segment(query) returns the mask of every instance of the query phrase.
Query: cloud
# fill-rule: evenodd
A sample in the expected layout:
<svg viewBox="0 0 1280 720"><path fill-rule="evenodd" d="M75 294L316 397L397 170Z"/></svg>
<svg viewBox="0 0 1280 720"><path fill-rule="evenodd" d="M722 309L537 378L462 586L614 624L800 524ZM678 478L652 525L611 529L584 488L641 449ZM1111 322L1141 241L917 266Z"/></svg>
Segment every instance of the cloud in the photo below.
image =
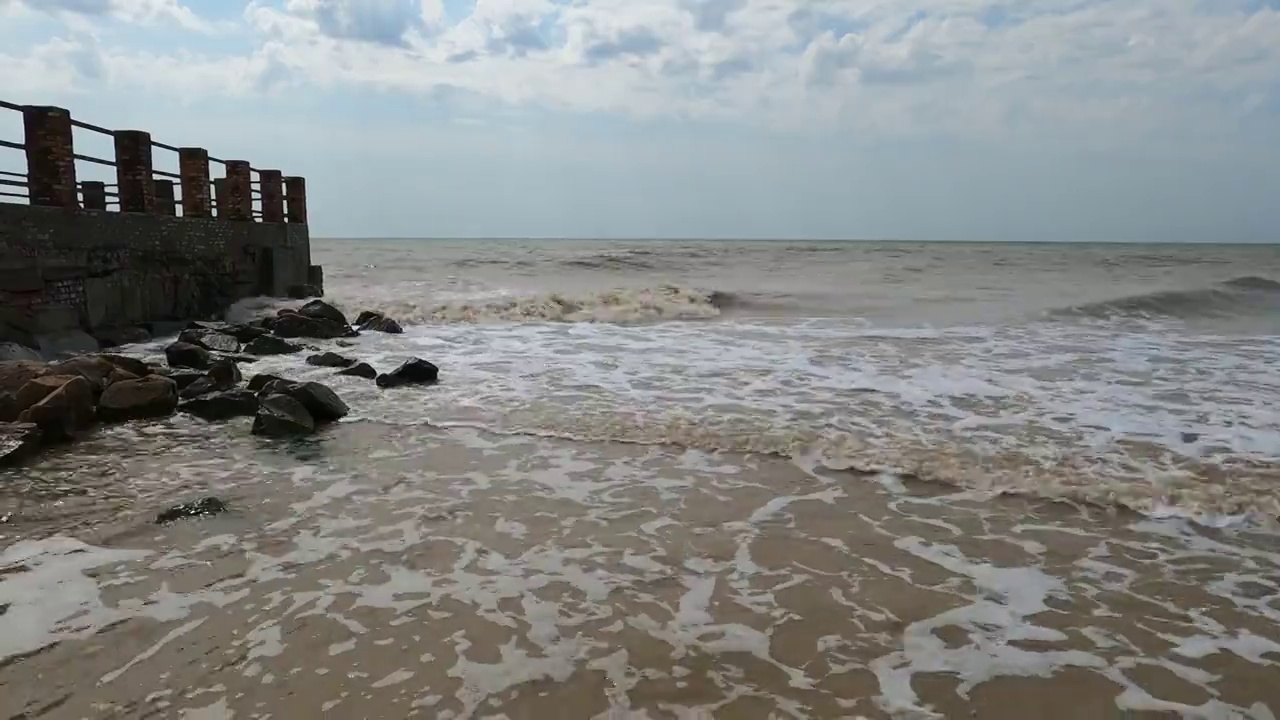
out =
<svg viewBox="0 0 1280 720"><path fill-rule="evenodd" d="M390 45L404 44L406 33L422 25L424 8L413 0L314 0L312 12L321 33L331 38L345 39Z"/></svg>
<svg viewBox="0 0 1280 720"><path fill-rule="evenodd" d="M176 0L8 0L11 5L51 14L63 13L77 15L112 17L129 23L148 24L170 23L195 32L210 33L219 30L220 26L202 18Z"/></svg>

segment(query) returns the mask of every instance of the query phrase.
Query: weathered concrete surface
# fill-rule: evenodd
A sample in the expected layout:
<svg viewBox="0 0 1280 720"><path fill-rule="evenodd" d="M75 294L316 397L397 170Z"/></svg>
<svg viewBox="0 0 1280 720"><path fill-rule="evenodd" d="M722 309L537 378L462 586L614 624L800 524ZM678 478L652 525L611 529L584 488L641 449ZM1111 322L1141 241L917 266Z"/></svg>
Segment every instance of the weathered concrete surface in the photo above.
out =
<svg viewBox="0 0 1280 720"><path fill-rule="evenodd" d="M40 337L78 329L92 333L117 327L213 316L238 299L258 295L284 296L290 286L307 283L311 275L309 232L305 223L261 223L82 210L78 211L0 203L0 339L38 348Z"/></svg>

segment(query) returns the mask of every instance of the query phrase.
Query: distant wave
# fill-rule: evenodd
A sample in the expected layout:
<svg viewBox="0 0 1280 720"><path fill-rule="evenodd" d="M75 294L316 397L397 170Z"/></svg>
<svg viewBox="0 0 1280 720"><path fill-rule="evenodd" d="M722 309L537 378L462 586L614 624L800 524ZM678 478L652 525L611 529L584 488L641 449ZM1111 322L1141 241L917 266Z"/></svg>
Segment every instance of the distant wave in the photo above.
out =
<svg viewBox="0 0 1280 720"><path fill-rule="evenodd" d="M1206 288L1155 292L1078 305L1051 311L1049 315L1058 317L1121 318L1162 318L1187 319L1246 315L1280 311L1280 282L1261 277L1243 276Z"/></svg>

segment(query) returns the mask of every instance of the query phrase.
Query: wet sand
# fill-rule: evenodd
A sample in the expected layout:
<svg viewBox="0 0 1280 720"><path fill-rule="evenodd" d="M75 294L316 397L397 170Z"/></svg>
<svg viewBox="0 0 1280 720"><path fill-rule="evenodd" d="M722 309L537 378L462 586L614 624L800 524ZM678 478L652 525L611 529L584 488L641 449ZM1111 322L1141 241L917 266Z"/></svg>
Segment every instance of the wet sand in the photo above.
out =
<svg viewBox="0 0 1280 720"><path fill-rule="evenodd" d="M1210 529L1093 506L975 494L926 483L805 468L780 458L640 445L581 443L453 430L346 423L309 440L285 443L166 423L113 429L0 484L0 717L45 718L472 718L946 718L1272 717L1280 708L1280 543L1272 534ZM160 527L149 522L165 505L209 494L228 500L232 513Z"/></svg>

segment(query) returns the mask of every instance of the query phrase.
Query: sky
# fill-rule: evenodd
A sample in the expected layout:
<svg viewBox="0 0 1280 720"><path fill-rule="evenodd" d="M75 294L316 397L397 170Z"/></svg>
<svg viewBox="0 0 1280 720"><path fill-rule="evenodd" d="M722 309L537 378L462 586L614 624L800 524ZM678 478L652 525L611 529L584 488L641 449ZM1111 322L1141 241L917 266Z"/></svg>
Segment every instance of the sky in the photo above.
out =
<svg viewBox="0 0 1280 720"><path fill-rule="evenodd" d="M143 129L167 144L206 146L214 155L307 177L313 235L355 237L615 237L1276 242L1280 233L1280 0L0 0L0 100L67 107L76 118L113 129ZM0 112L0 139L20 141L22 129L17 113ZM109 144L77 132L77 150L110 155ZM21 154L0 148L0 169L23 170Z"/></svg>

